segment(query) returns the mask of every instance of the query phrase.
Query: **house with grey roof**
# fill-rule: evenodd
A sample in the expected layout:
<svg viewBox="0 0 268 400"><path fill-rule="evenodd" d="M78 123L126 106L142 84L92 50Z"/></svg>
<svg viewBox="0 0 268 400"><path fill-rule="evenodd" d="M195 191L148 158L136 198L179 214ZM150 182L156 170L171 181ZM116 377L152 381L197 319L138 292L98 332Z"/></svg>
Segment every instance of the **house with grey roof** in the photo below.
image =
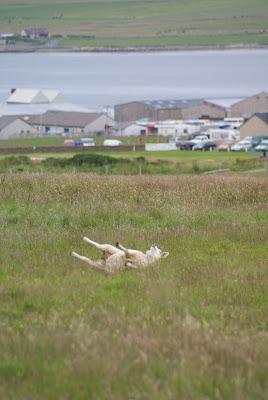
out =
<svg viewBox="0 0 268 400"><path fill-rule="evenodd" d="M248 136L258 136L267 135L268 137L268 112L264 113L257 113L252 116L246 121L244 123L240 128L240 138L242 139Z"/></svg>
<svg viewBox="0 0 268 400"><path fill-rule="evenodd" d="M11 115L13 116L4 116L0 117L0 140L14 139L21 138L33 137L37 136L37 132L36 128L31 125L30 125L28 121L23 119L23 117L21 116Z"/></svg>
<svg viewBox="0 0 268 400"><path fill-rule="evenodd" d="M144 118L154 121L173 120L180 120L206 118L221 119L226 116L226 112L225 107L203 99L179 99L177 100L163 100L141 101L135 101L133 102L115 105L114 109L115 113L115 121L120 122L135 121Z"/></svg>
<svg viewBox="0 0 268 400"><path fill-rule="evenodd" d="M94 135L99 134L110 133L111 130L114 124L114 120L106 115L100 113L59 111L55 110L50 110L43 114L30 116L29 123L36 128L40 135L54 135L77 136Z"/></svg>
<svg viewBox="0 0 268 400"><path fill-rule="evenodd" d="M26 28L21 31L21 36L33 39L47 38L49 37L49 33L47 28L41 27L33 27L29 28Z"/></svg>
<svg viewBox="0 0 268 400"><path fill-rule="evenodd" d="M231 105L229 111L228 116L233 117L239 117L248 118L255 114L256 113L268 113L268 93L267 91L263 91L263 92L247 97Z"/></svg>
<svg viewBox="0 0 268 400"><path fill-rule="evenodd" d="M145 136L149 133L148 132L147 126L144 125L144 126L139 125L133 122L124 122L120 123L116 123L115 127L114 128L114 135L123 136Z"/></svg>

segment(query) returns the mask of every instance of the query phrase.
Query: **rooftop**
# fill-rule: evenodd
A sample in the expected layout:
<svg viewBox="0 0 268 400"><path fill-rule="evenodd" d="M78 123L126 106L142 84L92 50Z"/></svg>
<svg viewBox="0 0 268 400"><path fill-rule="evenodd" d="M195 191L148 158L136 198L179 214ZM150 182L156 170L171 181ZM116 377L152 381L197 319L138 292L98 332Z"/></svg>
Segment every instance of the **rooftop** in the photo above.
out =
<svg viewBox="0 0 268 400"><path fill-rule="evenodd" d="M48 29L43 27L32 27L34 28L30 27L32 28L26 28L22 30L27 34L32 35L32 34L35 35L48 35Z"/></svg>
<svg viewBox="0 0 268 400"><path fill-rule="evenodd" d="M11 94L7 100L7 103L11 104L15 103L16 104L20 104L41 103L47 103L49 102L47 97L38 89L31 89L17 88L19 89L14 89Z"/></svg>
<svg viewBox="0 0 268 400"><path fill-rule="evenodd" d="M267 125L268 123L268 112L266 113L256 113L255 116L256 116L266 123Z"/></svg>
<svg viewBox="0 0 268 400"><path fill-rule="evenodd" d="M162 109L167 109L167 108L171 109L176 108L186 108L190 107L197 106L202 103L205 99L176 99L172 100L159 100L143 101L139 102L147 105L153 108Z"/></svg>
<svg viewBox="0 0 268 400"><path fill-rule="evenodd" d="M0 130L1 130L7 126L14 121L18 119L19 119L23 120L24 119L20 117L22 116L14 115L9 116L11 115L7 116L4 116L0 117ZM26 119L25 122L27 122Z"/></svg>
<svg viewBox="0 0 268 400"><path fill-rule="evenodd" d="M35 115L30 118L30 123L36 125L62 126L63 127L78 127L83 128L94 121L103 114L97 113L92 113L74 112L58 111L48 111L41 115Z"/></svg>

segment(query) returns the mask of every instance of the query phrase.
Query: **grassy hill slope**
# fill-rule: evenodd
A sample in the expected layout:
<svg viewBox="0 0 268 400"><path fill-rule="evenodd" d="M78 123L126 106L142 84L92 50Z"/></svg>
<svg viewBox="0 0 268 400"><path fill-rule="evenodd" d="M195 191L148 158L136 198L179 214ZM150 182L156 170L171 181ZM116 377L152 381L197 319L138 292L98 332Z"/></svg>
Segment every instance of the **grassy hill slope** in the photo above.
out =
<svg viewBox="0 0 268 400"><path fill-rule="evenodd" d="M1 30L20 32L22 28L32 26L47 26L52 34L59 34L65 36L60 42L60 46L114 46L118 47L151 45L152 46L177 45L251 44L268 44L268 2L264 0L228 0L224 1L216 0L190 0L186 1L168 0L114 0L88 1L60 0L54 1L34 0L0 0L0 20Z"/></svg>
<svg viewBox="0 0 268 400"><path fill-rule="evenodd" d="M199 399L266 399L268 391L267 370L268 335L267 331L268 179L242 176L224 177L102 177L90 174L38 174L2 174L0 189L1 206L0 211L1 236L0 247L0 399L78 399L144 400ZM71 249L97 260L99 253L80 239L84 234L98 241L114 243L118 240L128 246L144 250L154 243L171 254L159 267L121 273L114 276L106 276L70 256Z"/></svg>

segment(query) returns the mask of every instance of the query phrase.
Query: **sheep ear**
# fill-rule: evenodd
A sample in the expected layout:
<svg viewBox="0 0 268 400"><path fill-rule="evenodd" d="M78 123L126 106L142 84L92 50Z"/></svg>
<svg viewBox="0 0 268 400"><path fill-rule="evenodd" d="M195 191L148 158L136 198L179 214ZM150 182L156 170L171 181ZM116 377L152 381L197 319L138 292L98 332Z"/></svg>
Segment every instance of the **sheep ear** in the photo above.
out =
<svg viewBox="0 0 268 400"><path fill-rule="evenodd" d="M162 252L161 257L165 258L169 256L169 252Z"/></svg>

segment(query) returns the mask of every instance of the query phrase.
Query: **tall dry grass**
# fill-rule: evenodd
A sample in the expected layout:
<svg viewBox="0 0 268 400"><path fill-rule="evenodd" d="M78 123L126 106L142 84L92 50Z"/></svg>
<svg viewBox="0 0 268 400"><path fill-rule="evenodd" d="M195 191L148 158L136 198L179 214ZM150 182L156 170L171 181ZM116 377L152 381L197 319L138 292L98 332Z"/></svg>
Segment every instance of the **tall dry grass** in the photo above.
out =
<svg viewBox="0 0 268 400"><path fill-rule="evenodd" d="M183 176L179 177L109 177L84 174L57 175L49 174L7 175L0 176L0 222L1 230L0 253L0 352L0 398L9 399L154 399L193 399L208 398L265 399L267 395L267 362L268 336L267 332L268 208L268 179L244 176L216 177ZM131 271L108 277L89 268L70 257L70 249L95 258L99 254L80 240L83 234L101 241L113 243L119 240L128 246L144 250L154 242L171 254L159 267L142 271Z"/></svg>

